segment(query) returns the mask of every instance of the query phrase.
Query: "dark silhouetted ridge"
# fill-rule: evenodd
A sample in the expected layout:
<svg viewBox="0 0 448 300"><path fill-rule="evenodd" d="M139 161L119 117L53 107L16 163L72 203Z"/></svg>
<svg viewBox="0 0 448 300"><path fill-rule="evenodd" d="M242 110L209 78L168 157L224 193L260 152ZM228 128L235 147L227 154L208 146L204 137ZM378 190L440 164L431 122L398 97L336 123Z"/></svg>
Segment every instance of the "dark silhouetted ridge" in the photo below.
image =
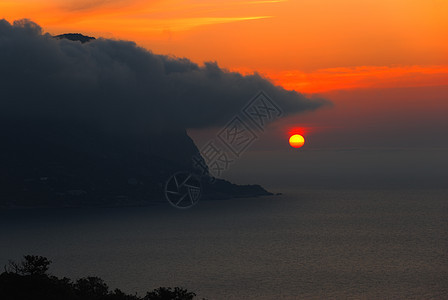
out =
<svg viewBox="0 0 448 300"><path fill-rule="evenodd" d="M66 33L68 34L63 34L55 36L55 38L60 39L67 39L73 41L80 41L81 43L85 43L95 39L95 37L86 36L78 33Z"/></svg>
<svg viewBox="0 0 448 300"><path fill-rule="evenodd" d="M164 200L163 188L168 178L173 174L180 171L197 172L193 163L193 155L203 160L193 140L181 129L175 131L134 136L119 136L106 134L93 126L85 124L70 124L62 122L4 122L0 121L1 128L13 128L8 131L0 131L0 137L4 145L0 149L0 207L65 206L113 206L146 205ZM259 185L237 185L221 179L217 179L213 182L203 181L203 199L223 199L271 195Z"/></svg>

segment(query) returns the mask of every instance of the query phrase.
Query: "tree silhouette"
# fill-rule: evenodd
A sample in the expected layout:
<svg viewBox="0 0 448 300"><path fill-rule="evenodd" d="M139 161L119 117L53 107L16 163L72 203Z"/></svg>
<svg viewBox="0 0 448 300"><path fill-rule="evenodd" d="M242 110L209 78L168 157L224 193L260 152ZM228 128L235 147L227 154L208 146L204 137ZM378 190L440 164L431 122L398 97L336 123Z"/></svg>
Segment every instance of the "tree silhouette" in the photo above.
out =
<svg viewBox="0 0 448 300"><path fill-rule="evenodd" d="M157 289L155 289L151 292L147 292L147 295L142 299L147 300L191 300L197 295L193 292L190 292L185 289L180 288L175 286L174 291L172 288L168 287L169 288L164 287L160 287Z"/></svg>
<svg viewBox="0 0 448 300"><path fill-rule="evenodd" d="M192 300L196 297L195 293L179 287L172 288L168 287L161 287L152 291L147 293L143 298L136 295L128 295L116 288L112 293L106 283L100 277L87 277L79 279L74 283L68 278L60 278L46 274L52 261L43 256L25 255L22 261L18 262L10 261L5 268L5 272L0 274L0 299L5 300L38 300L42 299L47 300L146 300Z"/></svg>
<svg viewBox="0 0 448 300"><path fill-rule="evenodd" d="M100 298L106 296L109 292L108 287L101 278L97 277L88 277L82 278L77 280L77 281L74 285L75 293L80 296L84 298Z"/></svg>
<svg viewBox="0 0 448 300"><path fill-rule="evenodd" d="M8 267L4 267L6 271L11 272L18 274L25 275L45 275L48 270L52 260L49 260L45 257L41 256L29 255L25 255L23 258L24 260L18 263L13 261L8 261Z"/></svg>

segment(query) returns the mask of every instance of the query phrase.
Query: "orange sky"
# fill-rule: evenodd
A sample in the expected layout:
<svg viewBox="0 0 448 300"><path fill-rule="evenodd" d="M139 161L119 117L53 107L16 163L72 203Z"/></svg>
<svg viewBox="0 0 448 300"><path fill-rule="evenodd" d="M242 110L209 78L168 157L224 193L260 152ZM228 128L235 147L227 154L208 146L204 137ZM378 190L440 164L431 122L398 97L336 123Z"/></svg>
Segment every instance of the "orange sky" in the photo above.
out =
<svg viewBox="0 0 448 300"><path fill-rule="evenodd" d="M230 70L246 73L257 71L279 85L306 93L324 93L336 90L448 86L448 1L442 0L273 0L194 0L190 1L166 0L1 0L0 5L0 17L12 22L17 19L28 18L42 26L45 32L52 34L78 32L89 35L130 40L156 53L187 57L198 63L211 60ZM447 100L439 104L447 109Z"/></svg>
<svg viewBox="0 0 448 300"><path fill-rule="evenodd" d="M251 71L256 70L291 88L303 89L309 92L332 89L335 84L348 88L367 85L370 74L377 85L391 84L390 79L402 85L401 79L410 81L407 85L447 84L448 48L448 2L444 0L378 0L372 1L334 0L227 0L219 1L195 0L191 1L169 0L161 1L119 0L1 0L0 5L0 16L11 22L16 19L29 18L39 24L49 33L79 32L92 35L132 40L155 52L187 57L199 63L205 60L216 60L222 66L230 69Z"/></svg>

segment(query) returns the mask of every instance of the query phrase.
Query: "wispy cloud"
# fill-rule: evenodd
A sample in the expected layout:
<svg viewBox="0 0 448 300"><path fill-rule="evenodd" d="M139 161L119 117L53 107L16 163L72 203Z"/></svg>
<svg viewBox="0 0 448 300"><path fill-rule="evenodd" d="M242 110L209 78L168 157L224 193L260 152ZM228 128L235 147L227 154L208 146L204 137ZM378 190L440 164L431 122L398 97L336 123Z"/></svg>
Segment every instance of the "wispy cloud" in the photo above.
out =
<svg viewBox="0 0 448 300"><path fill-rule="evenodd" d="M272 12L267 8L284 0L239 1L206 1L154 0L150 1L140 0L54 0L42 2L27 0L19 0L12 2L7 0L0 3L0 11L4 14L0 16L13 21L14 19L28 17L42 24L47 31L54 33L59 33L77 30L97 34L103 32L108 36L121 36L138 32L151 34L165 32L187 31L200 26L248 21L261 20L273 17Z"/></svg>
<svg viewBox="0 0 448 300"><path fill-rule="evenodd" d="M101 21L102 26L107 27L108 23L111 26L118 27L122 30L127 30L135 32L148 32L173 31L183 31L192 29L199 26L245 21L256 20L271 18L271 16L251 16L247 17L207 17L187 18L165 19L126 18L118 20L114 19L102 19L79 21L84 26L92 26L99 21Z"/></svg>
<svg viewBox="0 0 448 300"><path fill-rule="evenodd" d="M299 90L306 93L316 93L334 90L344 90L364 88L382 88L405 87L440 86L448 85L448 65L426 66L414 65L416 66L368 66L350 67L330 68L317 70L310 72L305 72L298 70L287 70L283 71L267 70L261 72L277 84L289 89ZM245 73L250 73L250 70L240 69L236 68L233 70Z"/></svg>
<svg viewBox="0 0 448 300"><path fill-rule="evenodd" d="M57 1L58 5L63 8L67 10L78 11L93 9L111 5L118 5L122 6L137 1L121 0L70 0L66 1Z"/></svg>

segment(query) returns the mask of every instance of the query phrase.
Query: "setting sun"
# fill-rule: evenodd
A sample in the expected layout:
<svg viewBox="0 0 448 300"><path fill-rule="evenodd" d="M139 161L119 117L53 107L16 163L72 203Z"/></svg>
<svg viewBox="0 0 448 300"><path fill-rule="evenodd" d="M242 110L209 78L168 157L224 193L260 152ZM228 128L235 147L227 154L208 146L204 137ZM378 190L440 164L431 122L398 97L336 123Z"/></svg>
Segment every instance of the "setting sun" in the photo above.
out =
<svg viewBox="0 0 448 300"><path fill-rule="evenodd" d="M299 148L303 146L305 142L305 140L303 136L298 134L295 134L290 137L289 142L290 145L295 148Z"/></svg>

